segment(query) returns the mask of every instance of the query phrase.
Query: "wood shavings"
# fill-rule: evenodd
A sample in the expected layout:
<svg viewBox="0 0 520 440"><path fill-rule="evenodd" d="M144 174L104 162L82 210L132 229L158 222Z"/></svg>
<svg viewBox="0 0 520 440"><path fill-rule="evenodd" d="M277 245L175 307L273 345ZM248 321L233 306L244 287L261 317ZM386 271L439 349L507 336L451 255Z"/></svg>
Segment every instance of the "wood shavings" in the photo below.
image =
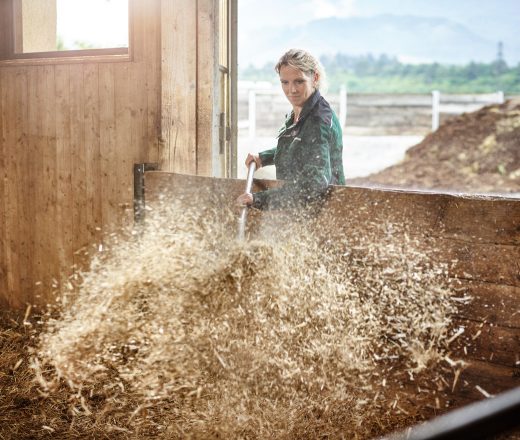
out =
<svg viewBox="0 0 520 440"><path fill-rule="evenodd" d="M65 380L79 398L73 411L82 418L92 410L81 394L103 385L106 401L121 406L126 394L134 396L140 404L130 417L133 424L145 419L149 409L170 401L176 415L170 430L200 439L216 432L227 438L252 433L249 438L271 438L290 433L292 438L311 437L317 425L339 435L360 426L352 438L370 432L370 422L387 413L411 416L404 400L395 395L397 377L402 373L412 380L421 372L425 378L429 367L446 358L449 365L457 365L444 354L445 347L463 332L447 335L456 306L446 285L446 268L432 265L427 254L402 225L369 225L366 235L354 234L325 242L304 223L267 222L255 239L241 243L230 239L231 213L223 214L221 206L192 211L174 203L158 214L149 212L146 229L107 245L61 300L60 316L51 319L41 337L36 368L54 367L58 380ZM441 377L439 389L450 385Z"/></svg>
<svg viewBox="0 0 520 440"><path fill-rule="evenodd" d="M475 387L484 397L489 398L493 397L493 395L489 393L481 387L478 385L475 386Z"/></svg>

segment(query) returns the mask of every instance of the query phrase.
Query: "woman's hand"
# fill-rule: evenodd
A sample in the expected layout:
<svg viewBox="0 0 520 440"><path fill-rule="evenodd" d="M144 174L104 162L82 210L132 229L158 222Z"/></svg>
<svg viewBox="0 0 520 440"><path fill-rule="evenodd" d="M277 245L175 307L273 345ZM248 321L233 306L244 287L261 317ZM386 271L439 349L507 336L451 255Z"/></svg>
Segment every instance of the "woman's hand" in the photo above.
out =
<svg viewBox="0 0 520 440"><path fill-rule="evenodd" d="M250 164L253 160L256 164L256 169L258 169L262 167L262 162L260 158L259 154L253 154L249 153L246 158L245 163L245 164L248 169Z"/></svg>
<svg viewBox="0 0 520 440"><path fill-rule="evenodd" d="M240 206L248 206L252 205L253 201L253 195L250 193L245 193L241 195L236 199L236 203Z"/></svg>

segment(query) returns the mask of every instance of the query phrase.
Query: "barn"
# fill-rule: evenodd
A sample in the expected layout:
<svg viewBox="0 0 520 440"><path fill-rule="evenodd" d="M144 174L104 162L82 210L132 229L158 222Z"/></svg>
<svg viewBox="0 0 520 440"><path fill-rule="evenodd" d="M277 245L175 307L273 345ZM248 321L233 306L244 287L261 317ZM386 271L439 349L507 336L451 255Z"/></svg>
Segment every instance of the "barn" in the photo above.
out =
<svg viewBox="0 0 520 440"><path fill-rule="evenodd" d="M237 0L127 0L127 43L117 47L59 49L55 41L59 3L55 0L0 0L0 310L13 315L14 333L21 334L31 312L40 319L46 306L59 298L72 276L87 272L96 254L123 228L139 228L149 213L165 200L178 201L204 194L196 201L230 207L245 184L236 178ZM367 438L367 434L381 435L520 386L520 199L513 195L475 195L362 187L333 187L318 216L311 235L333 237L340 243L346 236L360 248L368 247L367 242L354 238L369 235L383 247L389 230L370 229L372 225L407 225L403 234L393 234L405 243L410 239L428 245L431 265L444 268L448 287L462 304L451 315L445 335L451 345L443 351L444 367L435 367L435 379L421 384L407 372L386 387L386 379L381 379L387 406L373 403L379 415L397 410L395 422L375 422L361 434L346 433L347 438ZM183 438L183 434L201 438L257 438L268 433L283 438L341 437L345 429L342 402L324 397L327 405L294 409L296 420L269 422L279 411L274 401L261 408L249 397L240 414L234 414L236 425L228 421L221 430L207 427L224 417L203 417L184 426L176 420L176 431L160 431L157 420L167 416L151 408L141 420L143 406L133 407L128 418L110 419L118 428L110 432L123 438L139 438L139 429L132 431L131 421L153 419L154 435L159 438ZM39 414L45 413L29 387L24 402L14 395L16 374L30 370L28 355L7 355L7 343L3 344L6 373L0 376L9 398L0 404L4 414L19 415L31 408ZM494 426L513 427L520 404L518 392L493 406L477 408L477 421L495 417ZM446 425L434 425L434 435L413 438L477 438L482 426L465 413L454 419L467 426L469 434L435 437L435 428L445 435ZM58 433L65 439L67 422L53 424L44 417L31 431L34 436ZM272 218L270 213L250 212L247 236L254 238ZM211 367L227 371L231 356L211 346ZM17 438L8 420L0 417L0 431L7 438ZM75 434L79 437L109 432L95 430L88 423ZM256 191L281 184L274 181L254 180ZM201 398L203 387L193 386L182 398ZM307 378L309 395L314 382L303 374L296 394L301 392ZM353 260L346 257L344 274L352 269ZM220 219L228 230L233 231L234 221ZM224 283L235 276L233 271L217 279ZM423 273L422 268L412 264L410 275ZM403 279L393 265L392 282ZM92 406L81 415L88 418L95 411ZM382 264L379 273L391 274ZM422 393L432 398L415 400ZM254 419L252 413L266 417Z"/></svg>

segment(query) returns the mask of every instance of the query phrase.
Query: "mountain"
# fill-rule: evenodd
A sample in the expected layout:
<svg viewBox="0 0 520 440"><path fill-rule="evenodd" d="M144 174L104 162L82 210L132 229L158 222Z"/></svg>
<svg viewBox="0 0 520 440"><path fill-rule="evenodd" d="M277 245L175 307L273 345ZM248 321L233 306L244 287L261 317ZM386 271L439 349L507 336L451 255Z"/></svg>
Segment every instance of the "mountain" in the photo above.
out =
<svg viewBox="0 0 520 440"><path fill-rule="evenodd" d="M436 62L450 64L465 64L471 61L488 62L496 60L498 41L476 33L463 25L445 18L386 14L367 17L329 18L315 20L293 27L257 29L249 35L246 29L239 36L239 64L245 66L252 64L259 66L269 62L275 62L284 51L292 46L304 48L317 55L342 53L352 55L358 55L370 53L374 55L385 54L396 57L405 62ZM504 41L504 57L510 66L520 62L520 44L516 40Z"/></svg>

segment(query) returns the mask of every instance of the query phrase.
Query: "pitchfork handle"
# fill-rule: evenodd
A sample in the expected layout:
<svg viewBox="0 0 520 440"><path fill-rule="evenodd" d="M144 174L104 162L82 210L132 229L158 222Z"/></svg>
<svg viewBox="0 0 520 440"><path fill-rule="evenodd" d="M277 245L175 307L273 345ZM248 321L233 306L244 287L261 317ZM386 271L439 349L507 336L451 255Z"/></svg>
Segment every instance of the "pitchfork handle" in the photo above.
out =
<svg viewBox="0 0 520 440"><path fill-rule="evenodd" d="M245 229L248 207L244 206L241 210L239 221L239 225L238 238L239 240L243 240L245 236ZM253 177L256 167L256 163L253 159L249 165L247 178L246 183L245 193L251 193L252 185L253 181Z"/></svg>

